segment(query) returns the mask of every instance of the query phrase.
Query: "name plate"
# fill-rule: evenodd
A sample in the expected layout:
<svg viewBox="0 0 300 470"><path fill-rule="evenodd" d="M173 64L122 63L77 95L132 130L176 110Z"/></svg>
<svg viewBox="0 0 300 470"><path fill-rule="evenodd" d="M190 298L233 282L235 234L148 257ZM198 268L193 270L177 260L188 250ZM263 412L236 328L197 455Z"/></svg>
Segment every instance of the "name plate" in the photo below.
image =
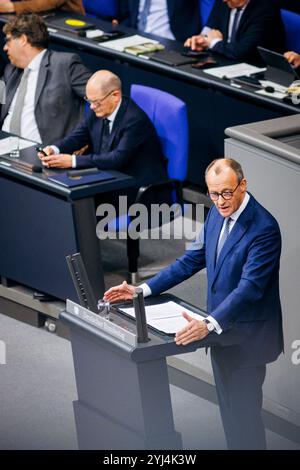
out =
<svg viewBox="0 0 300 470"><path fill-rule="evenodd" d="M134 347L136 346L136 335L117 324L108 320L108 319L102 317L72 301L67 298L66 307L66 311L76 317L102 331Z"/></svg>

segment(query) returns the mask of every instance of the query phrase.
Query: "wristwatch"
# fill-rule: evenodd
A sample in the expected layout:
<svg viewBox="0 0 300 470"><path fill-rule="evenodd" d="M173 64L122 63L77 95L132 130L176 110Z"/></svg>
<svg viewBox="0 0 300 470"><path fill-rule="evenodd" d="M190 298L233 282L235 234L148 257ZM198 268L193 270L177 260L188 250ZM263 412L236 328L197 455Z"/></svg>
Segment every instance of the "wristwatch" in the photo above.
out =
<svg viewBox="0 0 300 470"><path fill-rule="evenodd" d="M214 331L215 328L214 325L205 318L203 321L205 322L208 330L210 332Z"/></svg>

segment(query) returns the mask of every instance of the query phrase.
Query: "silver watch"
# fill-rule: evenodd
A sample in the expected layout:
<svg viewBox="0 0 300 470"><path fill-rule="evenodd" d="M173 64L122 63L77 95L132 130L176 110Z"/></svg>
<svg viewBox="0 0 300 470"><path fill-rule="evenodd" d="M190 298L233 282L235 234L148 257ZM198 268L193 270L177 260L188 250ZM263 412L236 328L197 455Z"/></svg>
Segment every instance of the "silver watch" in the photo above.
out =
<svg viewBox="0 0 300 470"><path fill-rule="evenodd" d="M203 321L205 322L208 330L210 332L214 331L215 327L214 326L209 320L205 319Z"/></svg>

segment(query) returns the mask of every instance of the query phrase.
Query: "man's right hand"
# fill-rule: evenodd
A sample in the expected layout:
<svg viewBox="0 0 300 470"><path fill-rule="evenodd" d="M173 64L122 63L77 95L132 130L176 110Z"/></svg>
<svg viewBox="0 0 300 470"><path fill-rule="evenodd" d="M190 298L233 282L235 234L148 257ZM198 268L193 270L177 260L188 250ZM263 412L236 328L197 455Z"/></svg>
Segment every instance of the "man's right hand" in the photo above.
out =
<svg viewBox="0 0 300 470"><path fill-rule="evenodd" d="M208 38L202 35L196 35L189 38L187 39L184 44L185 47L189 47L194 51L200 51L198 52L205 50L209 47L209 43Z"/></svg>
<svg viewBox="0 0 300 470"><path fill-rule="evenodd" d="M133 296L136 291L136 289L133 285L129 285L125 280L121 285L115 286L107 290L104 294L103 298L107 301L114 303L115 302L120 302L128 300L132 300Z"/></svg>
<svg viewBox="0 0 300 470"><path fill-rule="evenodd" d="M46 154L47 156L54 155L55 153L54 149L50 146L47 146L43 148L43 150ZM44 153L38 152L38 156L41 160L45 155L42 154Z"/></svg>

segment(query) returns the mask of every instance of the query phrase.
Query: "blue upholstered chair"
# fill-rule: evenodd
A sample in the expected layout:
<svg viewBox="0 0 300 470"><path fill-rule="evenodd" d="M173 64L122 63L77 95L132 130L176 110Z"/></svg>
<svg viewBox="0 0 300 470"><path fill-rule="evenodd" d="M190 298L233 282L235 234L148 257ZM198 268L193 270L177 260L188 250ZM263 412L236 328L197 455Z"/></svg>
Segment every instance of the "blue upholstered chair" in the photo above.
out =
<svg viewBox="0 0 300 470"><path fill-rule="evenodd" d="M167 170L169 179L165 182L161 183L154 183L149 186L140 188L137 195L136 202L143 203L145 197L151 200L151 192L156 194L157 192L168 188L172 191L173 197L173 201L182 205L182 183L186 179L188 159L189 136L186 104L178 98L166 92L150 87L138 85L131 85L131 97L146 113L154 125L160 140L164 156L167 160ZM132 282L136 282L137 278L139 251L139 239L135 240L127 236L127 247L128 267ZM109 230L123 230L127 228L129 221L126 215L120 217L109 224Z"/></svg>
<svg viewBox="0 0 300 470"><path fill-rule="evenodd" d="M285 27L287 45L287 49L295 51L300 53L300 15L296 13L286 10L281 10L282 19Z"/></svg>
<svg viewBox="0 0 300 470"><path fill-rule="evenodd" d="M115 18L117 17L118 9L118 0L83 0L83 4L86 11L87 15L90 15L106 19Z"/></svg>
<svg viewBox="0 0 300 470"><path fill-rule="evenodd" d="M199 5L201 22L202 26L206 26L204 25L206 24L212 9L215 2L215 0L199 0Z"/></svg>

